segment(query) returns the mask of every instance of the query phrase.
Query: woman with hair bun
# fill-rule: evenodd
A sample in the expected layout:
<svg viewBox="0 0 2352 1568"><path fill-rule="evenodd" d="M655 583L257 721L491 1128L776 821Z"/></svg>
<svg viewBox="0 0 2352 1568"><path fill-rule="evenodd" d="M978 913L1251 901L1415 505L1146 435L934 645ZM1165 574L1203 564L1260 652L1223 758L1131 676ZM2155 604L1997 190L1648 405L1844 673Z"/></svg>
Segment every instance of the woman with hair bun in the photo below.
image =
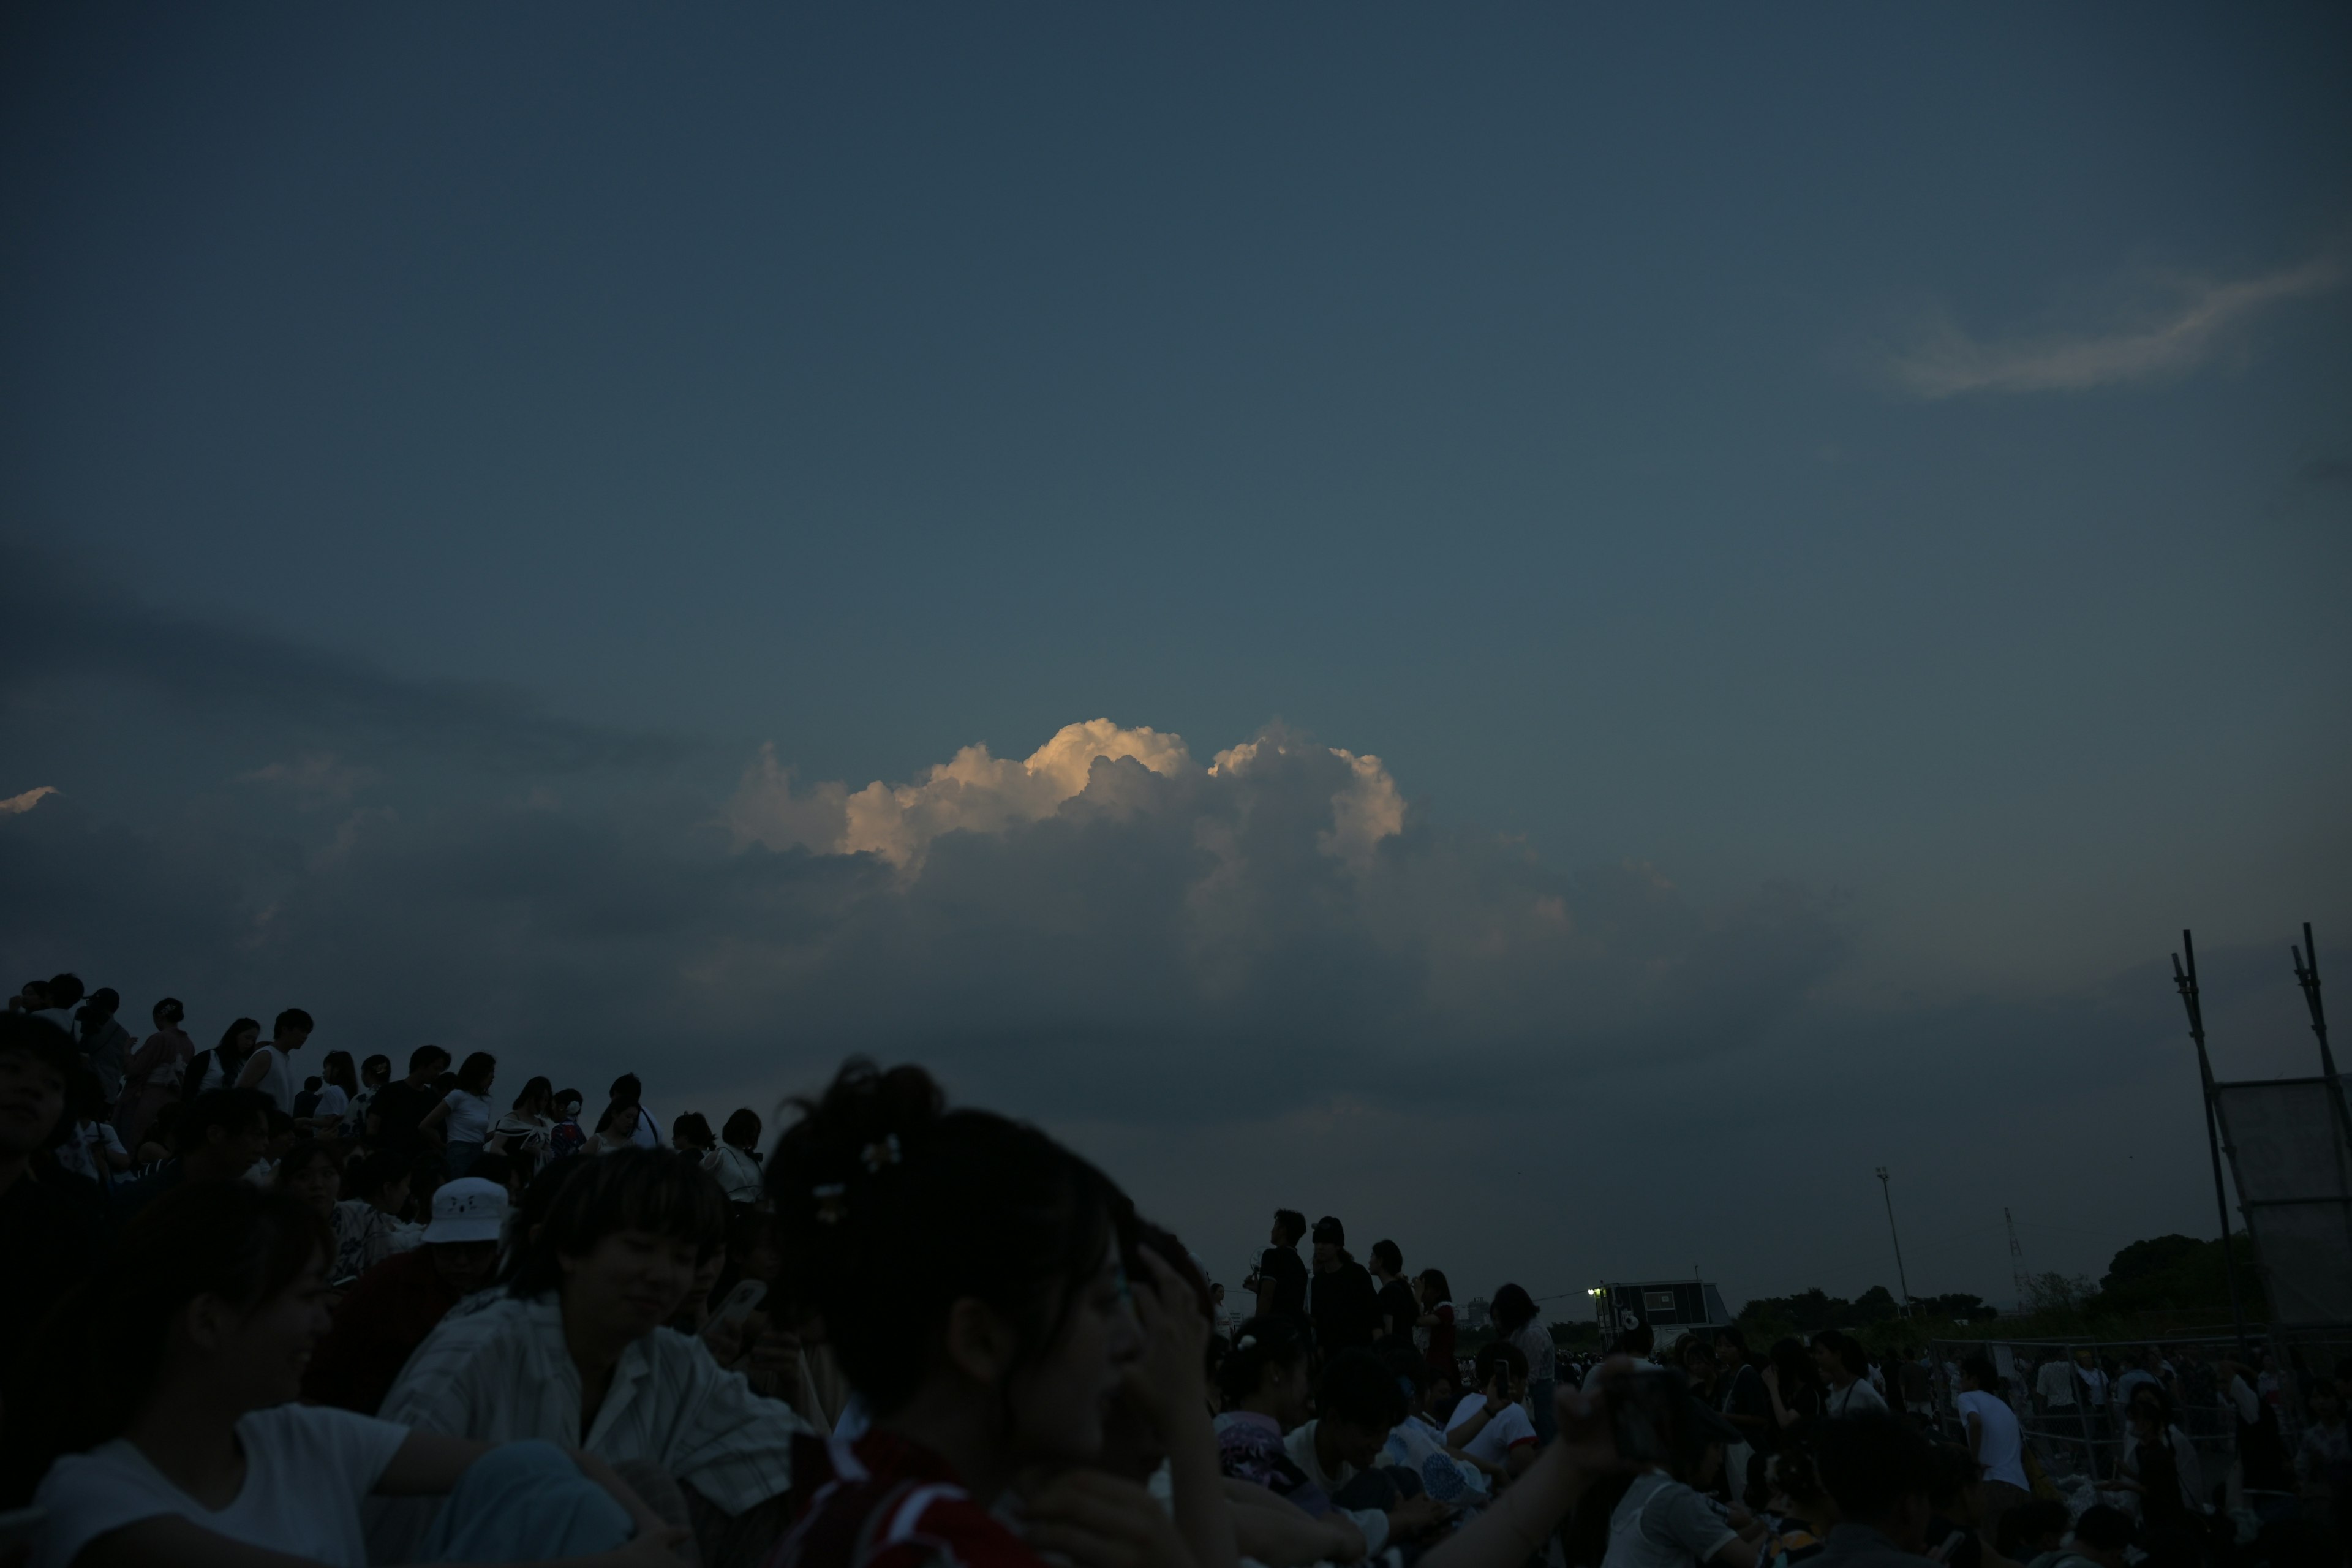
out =
<svg viewBox="0 0 2352 1568"><path fill-rule="evenodd" d="M812 1503L770 1560L771 1568L914 1568L947 1558L972 1568L1041 1568L1041 1550L1096 1562L1107 1539L1133 1554L1165 1562L1190 1558L1163 1510L1134 1482L1086 1468L1103 1453L1106 1416L1145 1346L1121 1263L1121 1237L1134 1227L1130 1205L1107 1176L1039 1131L982 1110L946 1110L940 1089L922 1068L848 1062L821 1098L794 1101L801 1118L784 1131L767 1163L766 1180L786 1252L803 1270L833 1352L872 1416L865 1435L802 1449L796 1483ZM990 1511L1019 1475L1042 1467L1062 1471L1022 1500L1025 1540ZM1147 1252L1138 1255L1156 1286L1171 1274Z"/></svg>

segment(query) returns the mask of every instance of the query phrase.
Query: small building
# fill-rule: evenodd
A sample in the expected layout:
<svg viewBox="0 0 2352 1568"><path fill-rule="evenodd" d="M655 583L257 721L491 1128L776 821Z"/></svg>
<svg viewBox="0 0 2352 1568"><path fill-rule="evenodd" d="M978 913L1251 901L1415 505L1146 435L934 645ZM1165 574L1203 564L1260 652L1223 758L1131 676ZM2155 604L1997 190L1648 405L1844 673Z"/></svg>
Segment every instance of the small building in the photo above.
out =
<svg viewBox="0 0 2352 1568"><path fill-rule="evenodd" d="M1646 1323L1654 1330L1658 1345L1664 1346L1693 1331L1726 1328L1734 1321L1716 1284L1694 1278L1681 1280L1605 1284L1589 1289L1604 1347L1618 1336Z"/></svg>

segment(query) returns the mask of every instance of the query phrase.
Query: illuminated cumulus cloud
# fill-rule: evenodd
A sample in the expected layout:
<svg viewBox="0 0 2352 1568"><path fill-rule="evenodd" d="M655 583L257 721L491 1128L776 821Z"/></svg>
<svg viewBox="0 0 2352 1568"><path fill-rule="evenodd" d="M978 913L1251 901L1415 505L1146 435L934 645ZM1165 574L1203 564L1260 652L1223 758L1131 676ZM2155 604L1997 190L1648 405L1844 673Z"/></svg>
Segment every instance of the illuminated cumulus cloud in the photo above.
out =
<svg viewBox="0 0 2352 1568"><path fill-rule="evenodd" d="M1098 764L1132 762L1160 778L1232 789L1266 757L1286 754L1300 743L1274 730L1217 754L1209 770L1198 769L1182 737L1145 727L1128 728L1102 718L1066 726L1024 760L998 759L983 745L969 745L912 784L872 782L855 791L838 781L796 789L792 768L778 763L772 746L763 748L727 809L727 820L740 845L804 848L828 855L873 853L907 874L919 873L934 841L951 832L999 834L1051 817L1087 793ZM1404 827L1404 802L1379 758L1329 748L1347 769L1346 783L1328 795L1329 821L1317 838L1323 852L1361 868L1381 841ZM1103 805L1120 794L1116 785L1106 784Z"/></svg>

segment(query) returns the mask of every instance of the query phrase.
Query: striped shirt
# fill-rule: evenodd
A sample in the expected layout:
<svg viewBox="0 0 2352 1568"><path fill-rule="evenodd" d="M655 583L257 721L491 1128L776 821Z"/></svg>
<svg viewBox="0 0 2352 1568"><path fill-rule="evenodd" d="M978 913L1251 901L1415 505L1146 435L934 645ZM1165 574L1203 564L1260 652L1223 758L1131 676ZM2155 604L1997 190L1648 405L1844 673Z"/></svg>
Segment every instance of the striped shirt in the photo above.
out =
<svg viewBox="0 0 2352 1568"><path fill-rule="evenodd" d="M894 1433L873 1431L856 1440L803 1438L798 1445L803 1479L816 1488L803 1515L766 1560L765 1568L1046 1568L1043 1559L964 1490L950 1467L935 1453Z"/></svg>
<svg viewBox="0 0 2352 1568"><path fill-rule="evenodd" d="M646 1461L658 1466L730 1515L791 1489L791 1440L812 1430L787 1405L753 1394L742 1373L721 1369L699 1339L660 1327L624 1350L590 1431L581 1434L582 1380L565 1345L558 1298L551 1292L529 1301L504 1297L483 1309L446 1318L415 1352L386 1396L379 1416L421 1430L499 1443L534 1438L583 1449L609 1462Z"/></svg>

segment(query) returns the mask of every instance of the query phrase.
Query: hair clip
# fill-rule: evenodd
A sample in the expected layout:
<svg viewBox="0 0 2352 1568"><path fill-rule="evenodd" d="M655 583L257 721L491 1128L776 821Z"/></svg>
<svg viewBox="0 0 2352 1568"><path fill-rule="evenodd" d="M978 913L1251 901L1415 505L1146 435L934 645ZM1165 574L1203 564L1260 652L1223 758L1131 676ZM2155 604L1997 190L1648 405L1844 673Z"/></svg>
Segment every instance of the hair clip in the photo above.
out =
<svg viewBox="0 0 2352 1568"><path fill-rule="evenodd" d="M863 1151L861 1157L869 1173L877 1173L884 1166L898 1163L900 1156L900 1148L898 1137L893 1133L882 1140L866 1145Z"/></svg>
<svg viewBox="0 0 2352 1568"><path fill-rule="evenodd" d="M814 1186L812 1193L816 1207L816 1217L820 1224L832 1225L838 1224L845 1213L845 1187L841 1184L825 1184Z"/></svg>

